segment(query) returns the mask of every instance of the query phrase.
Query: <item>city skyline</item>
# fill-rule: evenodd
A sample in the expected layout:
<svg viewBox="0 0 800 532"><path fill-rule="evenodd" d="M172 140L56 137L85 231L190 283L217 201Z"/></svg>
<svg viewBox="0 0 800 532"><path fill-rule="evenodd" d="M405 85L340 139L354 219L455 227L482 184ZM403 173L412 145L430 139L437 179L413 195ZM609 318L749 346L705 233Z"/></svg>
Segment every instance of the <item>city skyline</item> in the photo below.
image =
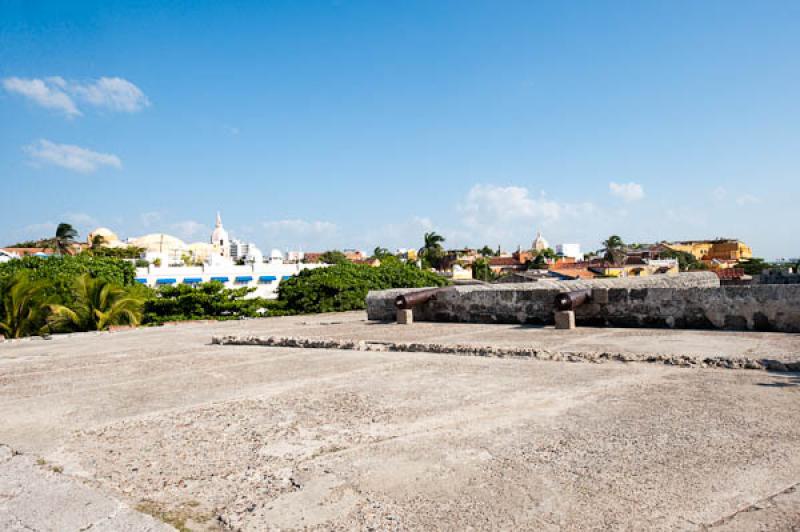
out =
<svg viewBox="0 0 800 532"><path fill-rule="evenodd" d="M8 127L0 128L0 172L9 191L0 214L0 244L51 236L60 221L72 223L84 234L98 226L110 226L123 237L165 231L188 241L204 239L213 229L213 213L220 210L232 235L267 249L397 248L418 246L426 230L445 235L448 247L525 246L540 229L551 242L576 242L589 251L612 233L631 241L679 240L730 237L749 242L757 255L770 259L799 254L800 238L794 229L800 130L798 37L793 24L800 7L787 1L763 6L721 3L619 6L597 3L582 8L531 4L372 4L352 2L193 7L179 2L136 9L113 3L31 3L13 1L0 7L0 110Z"/></svg>

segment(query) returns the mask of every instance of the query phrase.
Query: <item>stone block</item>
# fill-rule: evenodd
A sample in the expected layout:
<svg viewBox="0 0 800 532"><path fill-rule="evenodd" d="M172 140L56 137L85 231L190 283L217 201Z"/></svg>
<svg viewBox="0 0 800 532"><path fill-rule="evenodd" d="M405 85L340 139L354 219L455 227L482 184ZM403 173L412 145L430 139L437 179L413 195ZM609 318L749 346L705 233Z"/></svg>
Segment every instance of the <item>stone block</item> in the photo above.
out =
<svg viewBox="0 0 800 532"><path fill-rule="evenodd" d="M398 324L405 325L409 325L413 323L413 309L398 309L396 315L396 319Z"/></svg>
<svg viewBox="0 0 800 532"><path fill-rule="evenodd" d="M575 315L574 311L555 311L555 325L556 329L573 329L576 327L575 322Z"/></svg>
<svg viewBox="0 0 800 532"><path fill-rule="evenodd" d="M608 304L609 301L608 290L607 288L593 288L591 294L591 298L594 303L602 305Z"/></svg>

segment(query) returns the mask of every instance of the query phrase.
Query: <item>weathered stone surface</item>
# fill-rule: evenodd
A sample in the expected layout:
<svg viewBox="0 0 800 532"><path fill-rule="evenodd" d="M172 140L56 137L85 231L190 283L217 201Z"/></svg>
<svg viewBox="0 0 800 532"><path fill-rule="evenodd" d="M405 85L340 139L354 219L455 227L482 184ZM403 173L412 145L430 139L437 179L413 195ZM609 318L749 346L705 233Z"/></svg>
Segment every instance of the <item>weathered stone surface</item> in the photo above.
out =
<svg viewBox="0 0 800 532"><path fill-rule="evenodd" d="M800 334L578 328L571 331L513 325L417 323L411 328L365 321L363 312L234 321L55 337L54 341L9 343L0 345L0 441L65 468L60 476L136 507L144 501L165 512L203 522L188 529L291 530L718 530L712 523L745 521L737 530L790 530L798 521L796 499L774 496L800 479L798 375L760 371L720 370L666 363L545 363L523 355L501 358L504 349L517 348L579 362L578 353L597 353L610 361L617 355L693 355L696 361L726 355L732 368L737 356L761 356L788 362L783 353L800 353ZM209 336L284 336L318 341L349 338L350 350L210 345ZM362 351L356 346L377 346L382 342L408 343L418 347L485 346L485 356L447 356L436 353ZM70 511L50 496L38 500L42 511ZM782 516L770 517L766 510L742 511L754 504L774 504ZM37 529L74 530L55 518ZM129 530L135 527L111 525L104 530Z"/></svg>
<svg viewBox="0 0 800 532"><path fill-rule="evenodd" d="M800 332L800 285L713 286L705 274L683 274L679 276L663 276L662 282L677 284L671 287L637 285L633 287L597 286L577 281L562 281L559 288L548 288L552 282L467 286L453 287L434 300L414 308L414 318L419 321L451 321L455 322L553 324L554 296L563 291L590 287L597 292L598 298L576 310L577 325L609 325L623 327L661 327L796 332ZM368 319L386 321L394 319L393 298L405 290L370 292L367 298Z"/></svg>
<svg viewBox="0 0 800 532"><path fill-rule="evenodd" d="M396 316L396 320L398 324L404 325L408 325L413 324L413 311L410 309L397 309Z"/></svg>
<svg viewBox="0 0 800 532"><path fill-rule="evenodd" d="M554 314L555 321L555 325L556 329L567 330L574 329L576 325L575 322L575 311L556 311Z"/></svg>

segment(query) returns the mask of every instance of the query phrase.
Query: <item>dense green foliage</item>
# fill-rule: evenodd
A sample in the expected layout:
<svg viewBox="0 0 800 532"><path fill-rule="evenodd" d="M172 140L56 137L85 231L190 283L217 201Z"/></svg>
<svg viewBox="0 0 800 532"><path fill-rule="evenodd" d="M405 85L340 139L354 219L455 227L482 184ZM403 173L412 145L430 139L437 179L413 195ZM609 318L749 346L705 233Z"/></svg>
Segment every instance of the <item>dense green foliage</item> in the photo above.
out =
<svg viewBox="0 0 800 532"><path fill-rule="evenodd" d="M95 278L88 274L83 274L76 278L73 285L72 300L68 306L59 304L50 306L52 314L50 322L55 330L66 329L80 331L92 331L105 330L110 326L123 324L138 325L142 318L142 310L144 302L144 293L131 287L123 287L101 278Z"/></svg>
<svg viewBox="0 0 800 532"><path fill-rule="evenodd" d="M0 264L0 280L7 279L19 271L27 271L31 280L45 282L47 294L56 297L60 303L68 304L72 299L74 282L77 277L84 274L107 281L120 286L129 286L134 283L135 273L135 267L131 262L108 257L95 257L83 254L73 256L29 257L13 260Z"/></svg>
<svg viewBox="0 0 800 532"><path fill-rule="evenodd" d="M775 266L765 261L761 258L757 258L753 257L753 258L737 263L736 267L744 270L745 274L750 275L759 275L762 271L766 269L772 268Z"/></svg>
<svg viewBox="0 0 800 532"><path fill-rule="evenodd" d="M472 274L474 279L489 282L494 281L497 277L490 267L488 259L482 258L477 258L472 265Z"/></svg>
<svg viewBox="0 0 800 532"><path fill-rule="evenodd" d="M164 286L153 292L155 296L145 301L145 310L144 321L148 323L162 323L168 321L175 321L197 319L235 319L243 317L254 317L259 316L259 310L267 307L270 303L260 298L245 298L256 289L244 287L233 289L224 288L223 283L212 281L195 287L187 285Z"/></svg>
<svg viewBox="0 0 800 532"><path fill-rule="evenodd" d="M448 284L447 280L433 273L420 270L416 266L393 262L379 267L350 264L340 264L329 267L303 271L291 278L282 282L279 287L279 303L285 311L296 313L309 313L344 311L365 308L365 301L368 291L393 288L442 286Z"/></svg>
<svg viewBox="0 0 800 532"><path fill-rule="evenodd" d="M709 267L696 258L693 254L684 251L670 250L667 250L660 252L660 257L666 259L677 259L680 271L706 270Z"/></svg>
<svg viewBox="0 0 800 532"><path fill-rule="evenodd" d="M338 250L330 250L321 254L319 258L319 262L326 264L341 264L349 262L345 254Z"/></svg>
<svg viewBox="0 0 800 532"><path fill-rule="evenodd" d="M28 271L18 271L12 275L0 279L0 336L11 338L20 338L26 336L42 334L48 330L48 318L51 304L54 300L53 296L47 293L45 281L31 279Z"/></svg>

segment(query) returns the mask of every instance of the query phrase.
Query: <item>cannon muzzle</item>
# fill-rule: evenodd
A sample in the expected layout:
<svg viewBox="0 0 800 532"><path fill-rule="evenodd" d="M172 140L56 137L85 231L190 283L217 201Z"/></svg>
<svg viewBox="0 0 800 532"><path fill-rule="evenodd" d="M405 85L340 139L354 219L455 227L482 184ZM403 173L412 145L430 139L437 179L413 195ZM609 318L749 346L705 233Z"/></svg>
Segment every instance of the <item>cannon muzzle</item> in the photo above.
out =
<svg viewBox="0 0 800 532"><path fill-rule="evenodd" d="M557 311L570 311L574 310L579 306L591 301L591 291L587 289L585 290L580 290L561 293L556 296L554 304Z"/></svg>

